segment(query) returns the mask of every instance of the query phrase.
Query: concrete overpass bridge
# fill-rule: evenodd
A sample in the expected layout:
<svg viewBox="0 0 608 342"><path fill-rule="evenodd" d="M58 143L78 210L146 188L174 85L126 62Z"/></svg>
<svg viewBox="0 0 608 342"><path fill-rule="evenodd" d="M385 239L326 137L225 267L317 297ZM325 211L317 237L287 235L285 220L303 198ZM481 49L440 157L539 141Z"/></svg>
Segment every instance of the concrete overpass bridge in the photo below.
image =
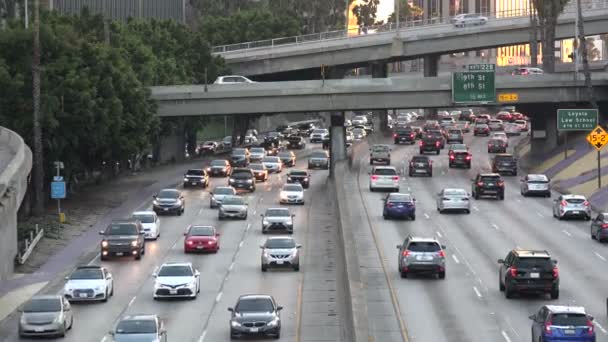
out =
<svg viewBox="0 0 608 342"><path fill-rule="evenodd" d="M398 31L394 25L386 26L371 34L348 37L345 30L323 33L314 35L274 39L270 40L214 47L214 54L222 56L235 74L259 76L263 79L319 79L320 65L338 66L345 70L349 68L368 66L370 62L385 62L418 58L425 58L425 70L429 70L429 76L436 75L438 56L445 54L529 43L529 20L527 12L520 15L500 18L491 17L486 25L462 28L456 28L449 21L413 27L402 27L409 24L404 22ZM585 34L590 35L608 33L608 3L592 5L587 3L583 13L585 24ZM559 18L556 30L556 39L572 38L574 34L574 24L575 12L573 6L569 6Z"/></svg>

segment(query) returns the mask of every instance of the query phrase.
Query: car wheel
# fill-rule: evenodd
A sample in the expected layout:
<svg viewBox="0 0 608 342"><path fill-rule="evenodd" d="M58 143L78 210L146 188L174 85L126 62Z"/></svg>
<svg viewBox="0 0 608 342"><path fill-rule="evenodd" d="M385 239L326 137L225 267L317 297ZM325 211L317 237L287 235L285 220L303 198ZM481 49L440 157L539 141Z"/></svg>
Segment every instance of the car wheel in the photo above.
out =
<svg viewBox="0 0 608 342"><path fill-rule="evenodd" d="M59 333L60 334L58 334L60 338L64 338L66 333L67 328L66 327L65 322L62 329Z"/></svg>
<svg viewBox="0 0 608 342"><path fill-rule="evenodd" d="M73 316L71 316L69 328L68 326L68 330L71 330L73 326L73 322L74 322Z"/></svg>
<svg viewBox="0 0 608 342"><path fill-rule="evenodd" d="M295 270L293 271L297 271L296 272L300 270L300 268L299 264L295 264L297 265L294 265L293 269Z"/></svg>
<svg viewBox="0 0 608 342"><path fill-rule="evenodd" d="M107 302L109 295L108 291L106 290L108 289L106 289L104 297L102 300L102 302Z"/></svg>
<svg viewBox="0 0 608 342"><path fill-rule="evenodd" d="M387 214L383 214L383 216L384 220L388 220L390 218Z"/></svg>
<svg viewBox="0 0 608 342"><path fill-rule="evenodd" d="M499 276L499 290L500 292L504 292L505 290L505 286L501 281Z"/></svg>
<svg viewBox="0 0 608 342"><path fill-rule="evenodd" d="M261 271L264 272L268 271L267 270L267 266L266 265L262 265L261 267Z"/></svg>
<svg viewBox="0 0 608 342"><path fill-rule="evenodd" d="M439 280L440 279L445 279L446 275L445 271L442 271L438 273Z"/></svg>
<svg viewBox="0 0 608 342"><path fill-rule="evenodd" d="M432 177L433 175L432 169L429 173L429 177Z"/></svg>
<svg viewBox="0 0 608 342"><path fill-rule="evenodd" d="M274 337L274 339L280 339L281 334L280 336L280 329Z"/></svg>
<svg viewBox="0 0 608 342"><path fill-rule="evenodd" d="M440 154L440 150L437 150L436 153L436 155L439 155Z"/></svg>
<svg viewBox="0 0 608 342"><path fill-rule="evenodd" d="M139 253L135 256L135 260L141 260L141 253Z"/></svg>
<svg viewBox="0 0 608 342"><path fill-rule="evenodd" d="M110 296L113 296L114 294L114 289L113 284L112 284L110 292Z"/></svg>
<svg viewBox="0 0 608 342"><path fill-rule="evenodd" d="M504 293L505 291L505 296L508 300L509 299L513 298L513 291L511 291L511 289L507 286L505 286Z"/></svg>
<svg viewBox="0 0 608 342"><path fill-rule="evenodd" d="M100 255L100 260L103 261L108 260L108 257L106 256Z"/></svg>
<svg viewBox="0 0 608 342"><path fill-rule="evenodd" d="M502 200L506 199L505 198L505 196L506 195L503 194L499 195L499 199Z"/></svg>
<svg viewBox="0 0 608 342"><path fill-rule="evenodd" d="M411 171L408 173L409 177L413 177L413 173Z"/></svg>
<svg viewBox="0 0 608 342"><path fill-rule="evenodd" d="M410 217L412 221L416 220L416 215L414 214L415 215L411 215Z"/></svg>
<svg viewBox="0 0 608 342"><path fill-rule="evenodd" d="M263 229L262 230L262 234L267 234L267 231Z"/></svg>
<svg viewBox="0 0 608 342"><path fill-rule="evenodd" d="M401 278L407 278L407 272L402 270L401 269L400 274Z"/></svg>
<svg viewBox="0 0 608 342"><path fill-rule="evenodd" d="M588 221L592 218L588 215L586 216L585 217L585 221Z"/></svg>
<svg viewBox="0 0 608 342"><path fill-rule="evenodd" d="M596 237L593 231L593 228L591 228L590 231L590 235L592 240L595 240L596 238Z"/></svg>
<svg viewBox="0 0 608 342"><path fill-rule="evenodd" d="M470 209L465 209L465 213L468 214L470 214Z"/></svg>
<svg viewBox="0 0 608 342"><path fill-rule="evenodd" d="M551 299L559 299L559 288L557 287L553 287L550 293Z"/></svg>
<svg viewBox="0 0 608 342"><path fill-rule="evenodd" d="M478 200L479 199L479 195L476 191L474 194L474 199Z"/></svg>

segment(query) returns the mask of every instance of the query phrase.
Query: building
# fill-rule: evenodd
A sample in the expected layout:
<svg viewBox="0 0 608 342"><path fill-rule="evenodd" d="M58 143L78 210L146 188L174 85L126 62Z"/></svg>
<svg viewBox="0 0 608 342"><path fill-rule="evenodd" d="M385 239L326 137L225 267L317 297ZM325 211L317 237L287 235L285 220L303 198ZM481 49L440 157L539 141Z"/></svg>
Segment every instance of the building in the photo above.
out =
<svg viewBox="0 0 608 342"><path fill-rule="evenodd" d="M86 7L93 14L103 13L108 19L125 21L129 18L153 18L161 20L167 20L171 19L182 23L186 23L186 10L187 0L45 0L48 4L48 8L55 10L63 14L79 14Z"/></svg>

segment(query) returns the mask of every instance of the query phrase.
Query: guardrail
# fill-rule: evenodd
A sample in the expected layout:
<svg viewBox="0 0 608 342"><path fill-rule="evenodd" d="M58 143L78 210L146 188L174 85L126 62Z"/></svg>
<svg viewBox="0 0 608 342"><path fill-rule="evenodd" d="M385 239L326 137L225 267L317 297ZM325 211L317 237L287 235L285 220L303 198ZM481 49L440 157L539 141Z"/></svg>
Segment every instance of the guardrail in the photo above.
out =
<svg viewBox="0 0 608 342"><path fill-rule="evenodd" d="M418 20L406 20L399 23L399 27L394 23L390 23L365 27L362 29L366 32L360 32L359 28L346 30L346 29L323 32L297 36L285 37L263 40L218 46L212 47L212 53L218 54L235 51L256 49L263 48L272 48L276 46L284 46L305 44L315 42L339 39L354 39L367 36L374 34L400 31L404 29L423 28L430 26L452 25L457 16L451 17L436 17L428 19ZM476 13L489 19L487 21L502 21L529 17L530 13L527 9L519 9L517 10L511 10L482 13ZM583 11L590 10L590 11L608 8L608 1L599 2L593 1L582 3ZM561 15L568 14L575 14L577 9L572 6L567 6Z"/></svg>
<svg viewBox="0 0 608 342"><path fill-rule="evenodd" d="M44 229L39 228L38 223L35 227L35 236L34 231L30 231L30 237L24 241L24 251L19 253L17 256L17 260L19 264L23 265L27 260L33 251L35 247L44 235Z"/></svg>

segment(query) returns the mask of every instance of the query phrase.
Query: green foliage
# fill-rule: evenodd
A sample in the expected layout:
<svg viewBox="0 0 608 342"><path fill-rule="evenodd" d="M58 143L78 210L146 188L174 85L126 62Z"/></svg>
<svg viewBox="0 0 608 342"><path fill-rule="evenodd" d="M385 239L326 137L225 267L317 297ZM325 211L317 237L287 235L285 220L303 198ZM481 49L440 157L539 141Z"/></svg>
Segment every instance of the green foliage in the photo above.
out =
<svg viewBox="0 0 608 342"><path fill-rule="evenodd" d="M409 0L400 0L399 6L399 10L400 14L399 19L402 23L407 20L412 20L416 18L420 18L423 13L423 9L420 7L414 5L410 5ZM388 23L392 23L396 22L395 17L395 12L392 12L388 19Z"/></svg>
<svg viewBox="0 0 608 342"><path fill-rule="evenodd" d="M376 22L376 17L378 6L381 0L362 0L360 5L355 6L353 9L353 13L357 18L359 25L370 26L374 25Z"/></svg>
<svg viewBox="0 0 608 342"><path fill-rule="evenodd" d="M185 26L169 21L130 21L126 23L113 22L110 26L110 45L104 42L104 24L102 18L84 12L79 16L60 16L54 12L43 12L41 23L42 67L41 106L45 163L50 171L54 160L64 161L66 176L100 169L102 163L124 162L147 150L160 131L162 125L156 114L156 105L151 101L148 86L159 85L204 83L206 71L210 81L226 70L223 61L210 55L210 46L199 32L190 32ZM8 28L0 33L0 124L15 130L31 145L32 135L32 74L31 70L32 32L24 30L21 23L11 22ZM193 118L186 123L190 128L202 125L205 120Z"/></svg>

